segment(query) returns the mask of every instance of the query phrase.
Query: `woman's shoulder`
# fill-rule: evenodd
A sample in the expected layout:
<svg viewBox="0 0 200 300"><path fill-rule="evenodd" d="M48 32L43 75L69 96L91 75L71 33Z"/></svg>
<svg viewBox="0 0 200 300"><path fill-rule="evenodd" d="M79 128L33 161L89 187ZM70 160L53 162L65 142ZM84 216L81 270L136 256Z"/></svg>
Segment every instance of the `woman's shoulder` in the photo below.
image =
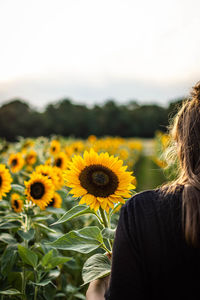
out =
<svg viewBox="0 0 200 300"><path fill-rule="evenodd" d="M152 212L153 211L157 210L161 210L162 208L166 209L167 207L172 208L173 205L180 205L181 195L183 187L184 186L180 186L172 192L171 190L166 187L167 188L158 188L150 190L146 190L138 193L132 196L124 205L124 209L128 209L128 211Z"/></svg>
<svg viewBox="0 0 200 300"><path fill-rule="evenodd" d="M139 192L135 194L128 200L126 202L124 205L124 207L127 207L139 205L144 205L146 203L152 202L152 200L154 200L158 199L160 192L160 190L158 189L155 189L151 190L147 190L140 192Z"/></svg>

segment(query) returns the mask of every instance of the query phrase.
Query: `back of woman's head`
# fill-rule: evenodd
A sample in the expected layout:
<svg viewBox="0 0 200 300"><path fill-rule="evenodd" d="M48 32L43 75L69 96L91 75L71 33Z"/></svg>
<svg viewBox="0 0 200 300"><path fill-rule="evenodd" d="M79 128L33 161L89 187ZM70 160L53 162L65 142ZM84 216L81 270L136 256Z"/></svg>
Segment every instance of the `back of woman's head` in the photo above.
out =
<svg viewBox="0 0 200 300"><path fill-rule="evenodd" d="M190 98L185 101L175 118L171 128L171 138L175 141L178 159L180 167L179 175L173 186L175 187L180 184L184 186L182 197L182 203L183 227L185 234L186 241L194 246L200 247L200 81L193 87Z"/></svg>

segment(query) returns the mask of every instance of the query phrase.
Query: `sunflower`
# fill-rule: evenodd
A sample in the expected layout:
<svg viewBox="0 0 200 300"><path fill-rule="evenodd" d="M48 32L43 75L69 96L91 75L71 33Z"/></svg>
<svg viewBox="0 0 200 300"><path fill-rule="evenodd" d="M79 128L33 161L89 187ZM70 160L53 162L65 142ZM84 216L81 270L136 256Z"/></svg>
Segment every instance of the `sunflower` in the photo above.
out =
<svg viewBox="0 0 200 300"><path fill-rule="evenodd" d="M68 157L70 157L75 154L79 154L84 150L85 146L83 142L81 141L76 141L74 142L69 145L68 145L65 147L65 151Z"/></svg>
<svg viewBox="0 0 200 300"><path fill-rule="evenodd" d="M51 158L47 158L45 162L45 166L46 165L50 166L51 164Z"/></svg>
<svg viewBox="0 0 200 300"><path fill-rule="evenodd" d="M64 184L63 171L59 168L55 166L53 168L53 172L56 177L57 177L57 181L55 185L55 189L58 190L62 188Z"/></svg>
<svg viewBox="0 0 200 300"><path fill-rule="evenodd" d="M114 208L114 203L125 203L124 198L130 198L130 190L136 187L131 183L134 179L131 172L126 172L127 166L123 166L123 161L118 159L117 157L111 156L107 153L101 153L99 156L92 148L89 152L85 151L83 157L77 155L72 158L72 161L69 165L69 170L64 171L64 179L67 186L73 189L69 192L76 197L83 197L79 203L80 205L85 203L90 206L91 209L98 210L100 207L108 212L110 208Z"/></svg>
<svg viewBox="0 0 200 300"><path fill-rule="evenodd" d="M8 169L7 169L5 165L1 164L0 165L0 201L4 195L5 197L7 192L8 193L11 189L11 185L12 179Z"/></svg>
<svg viewBox="0 0 200 300"><path fill-rule="evenodd" d="M11 205L15 212L21 212L23 208L23 200L20 199L20 195L16 193L13 193L11 196Z"/></svg>
<svg viewBox="0 0 200 300"><path fill-rule="evenodd" d="M21 153L20 152L15 154L14 153L10 155L8 162L9 167L10 166L12 174L13 173L15 173L21 170L24 164L24 160Z"/></svg>
<svg viewBox="0 0 200 300"><path fill-rule="evenodd" d="M44 165L40 165L36 167L36 173L41 174L44 176L47 176L47 178L52 180L53 185L56 187L58 186L58 180L59 180L57 175L54 172L54 170L52 166Z"/></svg>
<svg viewBox="0 0 200 300"><path fill-rule="evenodd" d="M53 155L58 154L60 151L60 147L61 149L60 144L61 143L57 140L52 140L51 142L50 149L50 153Z"/></svg>
<svg viewBox="0 0 200 300"><path fill-rule="evenodd" d="M48 207L51 207L60 208L62 203L62 199L60 195L56 192L55 191L54 195L51 200L49 204L48 203Z"/></svg>
<svg viewBox="0 0 200 300"><path fill-rule="evenodd" d="M37 154L34 150L30 150L27 154L25 158L25 162L29 165L31 165L35 164L35 163L37 159Z"/></svg>
<svg viewBox="0 0 200 300"><path fill-rule="evenodd" d="M37 205L42 209L44 209L48 205L52 198L54 194L54 185L53 185L51 180L41 174L34 172L31 176L30 180L24 182L26 188L25 192L27 196L27 199L31 201Z"/></svg>
<svg viewBox="0 0 200 300"><path fill-rule="evenodd" d="M92 135L88 136L88 140L91 144L92 143L96 142L97 139L95 135Z"/></svg>
<svg viewBox="0 0 200 300"><path fill-rule="evenodd" d="M67 167L69 162L69 158L67 156L64 152L61 152L57 155L56 156L54 160L54 166L55 166L63 170L65 170Z"/></svg>

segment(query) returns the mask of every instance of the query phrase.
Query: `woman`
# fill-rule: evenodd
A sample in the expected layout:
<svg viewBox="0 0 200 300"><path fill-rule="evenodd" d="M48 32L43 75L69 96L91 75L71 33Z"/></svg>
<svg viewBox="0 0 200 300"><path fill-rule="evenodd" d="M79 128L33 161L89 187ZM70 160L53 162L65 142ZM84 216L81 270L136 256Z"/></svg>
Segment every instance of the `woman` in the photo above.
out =
<svg viewBox="0 0 200 300"><path fill-rule="evenodd" d="M185 102L175 118L170 131L175 147L178 160L179 170L177 180L159 189L139 193L127 201L121 210L113 250L111 276L91 282L87 292L87 300L98 300L155 299L177 299L199 299L200 295L200 177L200 81L193 89L190 98Z"/></svg>

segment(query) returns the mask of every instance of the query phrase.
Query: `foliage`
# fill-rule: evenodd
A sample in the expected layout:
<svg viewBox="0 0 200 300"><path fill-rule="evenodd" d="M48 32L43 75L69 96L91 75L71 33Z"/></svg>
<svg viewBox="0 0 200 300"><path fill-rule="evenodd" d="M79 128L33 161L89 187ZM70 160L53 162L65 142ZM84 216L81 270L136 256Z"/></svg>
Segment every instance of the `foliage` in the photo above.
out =
<svg viewBox="0 0 200 300"><path fill-rule="evenodd" d="M61 136L54 136L50 139L40 137L36 139L28 138L21 138L15 143L3 142L0 146L0 265L0 299L45 300L84 299L88 283L95 279L109 275L111 268L112 247L114 239L121 206L134 193L133 189L138 186L137 180L143 181L145 169L139 177L137 173L137 164L146 158L155 160L154 152L152 141L146 141L152 146L148 148L148 158L143 151L143 146L146 142L133 138L106 137L100 138L92 135L85 139L67 139ZM154 141L156 146L156 154L158 159L164 148L168 147L168 135L158 132ZM110 194L105 196L105 191L110 181ZM136 178L132 176L132 169L136 170ZM99 205L93 205L95 201L99 201ZM157 164L162 167L161 162L157 160ZM91 172L83 173L86 168ZM91 178L94 185L91 190ZM48 193L44 193L47 186ZM113 185L116 179L118 184ZM88 173L91 177L87 177Z"/></svg>
<svg viewBox="0 0 200 300"><path fill-rule="evenodd" d="M85 138L90 135L93 134L99 137L107 135L126 137L130 137L135 136L148 138L153 137L156 130L166 131L166 127L168 124L168 119L174 112L175 102L170 103L169 107L165 108L158 105L140 105L133 101L131 101L125 105L118 104L113 100L109 100L102 105L97 105L89 107L72 103L70 99L63 99L54 104L49 104L46 108L44 112L38 112L20 99L16 99L5 104L0 107L0 137L10 141L16 141L18 136L25 137L30 137L49 136L53 134L69 137L68 136L81 138ZM180 98L177 103L180 103Z"/></svg>

